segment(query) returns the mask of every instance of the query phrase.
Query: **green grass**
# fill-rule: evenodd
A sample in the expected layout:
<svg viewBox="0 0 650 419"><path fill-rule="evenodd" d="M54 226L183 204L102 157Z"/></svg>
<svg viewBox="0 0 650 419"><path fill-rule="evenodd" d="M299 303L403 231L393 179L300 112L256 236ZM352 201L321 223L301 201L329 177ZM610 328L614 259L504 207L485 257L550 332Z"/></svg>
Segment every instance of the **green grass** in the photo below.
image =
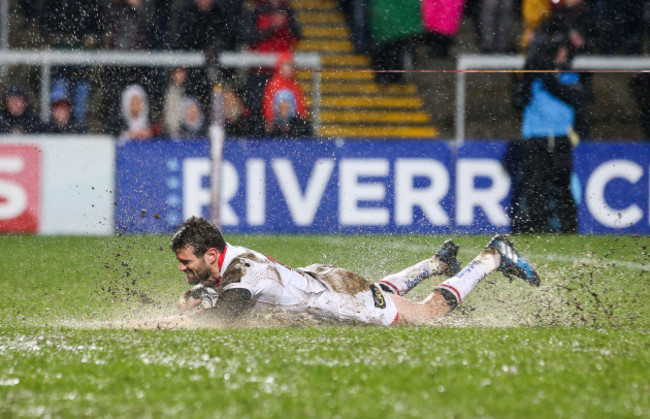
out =
<svg viewBox="0 0 650 419"><path fill-rule="evenodd" d="M75 417L79 416L148 417L202 415L209 417L514 417L650 417L650 268L646 237L516 236L516 247L536 264L544 282L540 288L529 287L521 281L511 282L496 273L489 276L450 317L433 327L286 327L276 324L245 328L185 330L138 330L125 326L124 320L162 315L173 307L180 293L188 289L163 236L61 237L0 236L0 417L31 416ZM229 241L257 249L295 267L321 261L353 269L374 280L430 256L445 238L417 236L228 236ZM460 236L461 259L466 263L483 247L489 237ZM423 298L440 278L414 289L414 298Z"/></svg>

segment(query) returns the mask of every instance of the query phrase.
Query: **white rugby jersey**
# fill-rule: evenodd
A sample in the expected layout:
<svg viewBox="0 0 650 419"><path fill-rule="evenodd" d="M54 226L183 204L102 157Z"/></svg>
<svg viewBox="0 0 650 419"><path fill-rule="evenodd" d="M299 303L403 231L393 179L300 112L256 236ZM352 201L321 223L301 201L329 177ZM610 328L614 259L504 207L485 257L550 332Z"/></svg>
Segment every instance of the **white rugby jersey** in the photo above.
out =
<svg viewBox="0 0 650 419"><path fill-rule="evenodd" d="M383 295L379 287L369 287L370 283L348 271L323 265L312 265L306 268L293 269L274 259L252 250L243 247L227 244L226 248L219 259L220 278L217 288L219 292L240 288L250 291L254 305L265 305L278 306L284 309L298 311L303 310L311 312L326 318L357 321L372 324L392 325L396 323L399 317L396 307L390 297ZM353 291L334 290L332 278L336 272L339 276L341 272L347 272L361 281Z"/></svg>

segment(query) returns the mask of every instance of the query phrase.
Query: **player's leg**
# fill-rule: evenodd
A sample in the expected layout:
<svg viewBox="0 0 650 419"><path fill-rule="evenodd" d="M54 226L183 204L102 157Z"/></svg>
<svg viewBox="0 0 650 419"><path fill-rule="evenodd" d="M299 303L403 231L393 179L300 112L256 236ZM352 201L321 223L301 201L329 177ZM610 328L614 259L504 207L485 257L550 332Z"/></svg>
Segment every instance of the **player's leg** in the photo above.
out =
<svg viewBox="0 0 650 419"><path fill-rule="evenodd" d="M460 269L460 264L456 258L459 246L455 244L450 240L447 240L433 257L422 261L400 272L388 276L378 281L383 290L393 294L402 295L406 294L423 280L435 275L444 275L448 277L454 276Z"/></svg>
<svg viewBox="0 0 650 419"><path fill-rule="evenodd" d="M425 301L418 303L402 298L401 299L393 298L402 322L409 324L416 324L437 319L451 312L485 276L498 268L500 260L499 253L495 250L487 247L481 253L456 275L441 283Z"/></svg>
<svg viewBox="0 0 650 419"><path fill-rule="evenodd" d="M437 319L451 312L475 287L483 278L493 271L498 270L508 277L513 276L519 277L532 285L539 286L539 277L530 263L517 252L505 236L497 235L490 241L486 247L474 260L455 276L441 283L427 299L421 303L415 302L396 295L389 295L398 310L400 322L410 324L416 324Z"/></svg>
<svg viewBox="0 0 650 419"><path fill-rule="evenodd" d="M435 290L424 302L416 302L395 294L386 294L393 302L399 314L398 321L399 324L421 324L425 322L435 320L443 317L452 311L453 309L439 291Z"/></svg>

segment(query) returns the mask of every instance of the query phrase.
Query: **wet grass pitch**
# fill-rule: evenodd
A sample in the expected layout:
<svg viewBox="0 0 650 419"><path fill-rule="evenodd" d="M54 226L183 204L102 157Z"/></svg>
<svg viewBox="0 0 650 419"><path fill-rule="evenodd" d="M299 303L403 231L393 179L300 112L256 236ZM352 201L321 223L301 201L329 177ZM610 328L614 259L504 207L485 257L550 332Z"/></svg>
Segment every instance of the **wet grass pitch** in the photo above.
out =
<svg viewBox="0 0 650 419"><path fill-rule="evenodd" d="M132 322L172 314L179 294L188 288L168 247L169 236L125 236L117 237L60 237L0 236L0 417L33 416L151 417L201 415L209 417L550 417L650 417L650 260L647 236L516 236L514 245L538 267L543 285L537 289L494 273L487 277L453 314L437 324L426 327L289 326L263 323L237 328L165 329L132 327ZM446 237L400 236L228 236L230 242L250 247L297 267L320 261L352 269L374 280L432 255ZM468 262L490 238L486 236L458 236L461 261ZM413 291L414 298L423 298L442 277L424 283Z"/></svg>

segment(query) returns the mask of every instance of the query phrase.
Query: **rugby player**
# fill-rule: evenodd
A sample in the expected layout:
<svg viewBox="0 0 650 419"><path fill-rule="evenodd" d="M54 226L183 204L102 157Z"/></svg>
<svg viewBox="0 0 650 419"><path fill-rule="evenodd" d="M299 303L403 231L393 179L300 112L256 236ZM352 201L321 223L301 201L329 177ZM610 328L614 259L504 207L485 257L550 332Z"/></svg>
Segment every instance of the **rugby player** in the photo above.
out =
<svg viewBox="0 0 650 419"><path fill-rule="evenodd" d="M456 258L458 246L448 239L434 256L395 274L386 277L377 282L372 282L349 270L321 264L315 264L302 268L293 269L268 256L252 250L227 243L216 226L204 218L192 217L184 222L174 234L170 245L179 263L179 270L186 274L188 283L196 286L182 295L182 307L196 312L206 310L225 319L236 319L252 309L279 308L296 313L308 313L326 319L381 325L408 324L420 324L436 320L452 311L486 275L497 270L508 276L516 276L536 287L541 280L531 264L517 252L505 236L497 235L488 244L483 251L462 270ZM403 297L423 280L434 275L445 275L449 278L437 286L423 302L417 302Z"/></svg>

